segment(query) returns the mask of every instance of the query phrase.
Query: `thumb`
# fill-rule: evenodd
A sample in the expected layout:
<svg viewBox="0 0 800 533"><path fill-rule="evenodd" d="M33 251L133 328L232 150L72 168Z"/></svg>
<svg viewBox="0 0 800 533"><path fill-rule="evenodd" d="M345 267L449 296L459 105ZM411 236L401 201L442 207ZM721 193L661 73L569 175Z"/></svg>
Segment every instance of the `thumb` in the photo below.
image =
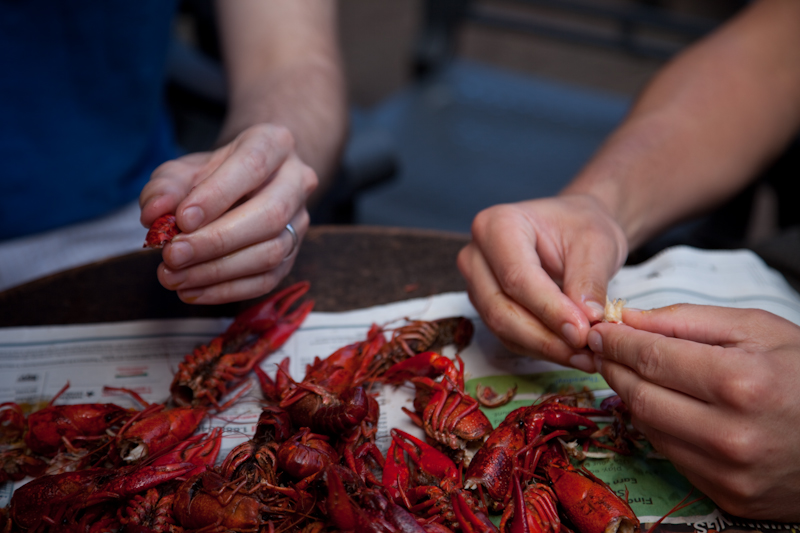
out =
<svg viewBox="0 0 800 533"><path fill-rule="evenodd" d="M608 282L624 263L626 252L622 251L611 245L613 249L609 250L608 240L600 244L590 244L571 251L564 274L564 282L563 292L584 312L590 323L594 323L603 320L607 293Z"/></svg>

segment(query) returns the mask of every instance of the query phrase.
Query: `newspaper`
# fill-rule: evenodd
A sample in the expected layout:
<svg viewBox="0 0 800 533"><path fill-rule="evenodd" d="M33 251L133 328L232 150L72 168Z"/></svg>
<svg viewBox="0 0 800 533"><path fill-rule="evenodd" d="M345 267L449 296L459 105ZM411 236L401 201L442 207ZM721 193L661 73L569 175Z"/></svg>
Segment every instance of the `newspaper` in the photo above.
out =
<svg viewBox="0 0 800 533"><path fill-rule="evenodd" d="M185 354L224 331L232 319L170 319L90 325L0 328L0 402L15 402L35 407L43 405L69 382L69 388L59 399L59 403L113 402L126 407L141 408L128 394L104 392L104 386L123 387L137 391L148 402L165 402L173 374ZM533 402L542 394L568 387L591 389L598 401L613 394L602 378L547 362L513 355L487 329L464 293L451 293L341 313L312 312L298 331L260 366L274 377L276 365L286 357L291 357L290 374L299 380L316 355L323 358L342 346L363 339L373 322L389 328L404 324L406 319L430 320L451 316L466 316L475 323L475 336L470 346L460 353L465 362L467 390L473 394L478 381L501 392L515 384L519 391L509 406L486 411L494 426L513 408ZM765 309L800 325L800 297L780 275L749 251L713 252L679 247L667 250L644 264L623 268L608 286L610 298L624 298L631 307L646 309L682 302ZM586 460L585 465L628 501L643 523L654 523L691 491L691 486L666 460L643 455ZM207 419L200 431L224 427L222 459L230 449L253 434L262 403L255 378L251 390L228 410ZM414 390L409 387L384 387L379 394L381 413L377 442L384 452L389 442L389 429L396 427L423 437L400 407L411 406ZM732 523L706 499L668 517L667 523L691 524L699 531L724 528ZM16 485L8 483L0 489L0 507L7 504Z"/></svg>

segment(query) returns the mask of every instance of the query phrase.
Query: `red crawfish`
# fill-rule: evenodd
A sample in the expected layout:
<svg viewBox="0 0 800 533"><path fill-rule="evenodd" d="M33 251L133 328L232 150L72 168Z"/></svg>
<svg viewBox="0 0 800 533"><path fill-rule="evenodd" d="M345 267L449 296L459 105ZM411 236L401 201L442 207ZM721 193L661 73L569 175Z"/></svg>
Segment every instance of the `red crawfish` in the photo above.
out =
<svg viewBox="0 0 800 533"><path fill-rule="evenodd" d="M171 242L174 237L181 232L177 225L176 216L173 214L165 214L155 220L152 224L146 236L144 246L146 248L163 248L167 243Z"/></svg>
<svg viewBox="0 0 800 533"><path fill-rule="evenodd" d="M175 521L173 509L175 497L175 486L171 484L165 484L160 487L148 489L144 494L137 494L126 503L118 512L119 525L124 527L123 531L128 532L155 533L177 533L179 530ZM109 529L109 531L116 531L116 529Z"/></svg>
<svg viewBox="0 0 800 533"><path fill-rule="evenodd" d="M409 434L397 429L391 429L392 441L388 450L383 473L383 484L392 500L414 514L423 517L427 520L443 523L450 528L460 528L466 531L496 531L482 507L469 492L463 490L460 471L448 456Z"/></svg>
<svg viewBox="0 0 800 533"><path fill-rule="evenodd" d="M206 345L197 348L180 363L170 388L172 400L179 406L213 406L218 410L226 408L218 403L221 398L244 381L248 373L267 356L279 348L302 323L313 307L313 300L305 301L290 312L292 305L308 291L310 286L308 282L299 282L285 289L239 314L226 331Z"/></svg>
<svg viewBox="0 0 800 533"><path fill-rule="evenodd" d="M558 533L562 531L557 505L558 500L552 489L546 484L534 482L529 485L523 490L518 474L513 477L513 502L507 506L503 513L499 529L501 533L527 533L531 532L548 533Z"/></svg>
<svg viewBox="0 0 800 533"><path fill-rule="evenodd" d="M573 467L561 449L551 445L543 457L541 468L549 480L564 513L580 533L638 533L640 526L639 520L626 501L622 500L609 486L586 469L577 469Z"/></svg>
<svg viewBox="0 0 800 533"><path fill-rule="evenodd" d="M28 476L36 477L44 473L47 464L41 459L32 455L23 438L26 428L26 420L22 409L18 404L11 402L0 404L0 484L4 483L9 480L18 481Z"/></svg>
<svg viewBox="0 0 800 533"><path fill-rule="evenodd" d="M36 454L52 457L67 445L74 447L88 447L97 448L108 442L110 436L137 413L111 403L60 405L52 405L69 387L69 382L51 400L46 407L29 415L27 421L28 430L25 437L26 444Z"/></svg>
<svg viewBox="0 0 800 533"><path fill-rule="evenodd" d="M474 331L474 326L468 318L462 317L449 317L430 321L414 321L393 331L391 338L373 359L370 366L370 374L376 376L382 376L386 370L407 358L426 351L439 351L446 346L454 345L459 352L470 344Z"/></svg>
<svg viewBox="0 0 800 533"><path fill-rule="evenodd" d="M276 454L278 466L292 478L300 480L315 474L322 470L325 466L338 462L340 456L331 445L327 436L312 433L308 428L302 428L300 431L284 442L278 448Z"/></svg>
<svg viewBox="0 0 800 533"><path fill-rule="evenodd" d="M277 484L277 474L275 452L280 444L290 438L293 433L291 419L285 411L276 406L267 406L261 411L254 436L250 439L238 445L231 450L219 469L220 474L227 480L245 479L245 488L249 490L257 486L264 481L273 484Z"/></svg>
<svg viewBox="0 0 800 533"><path fill-rule="evenodd" d="M132 417L118 432L113 441L113 462L133 463L140 462L171 448L191 436L197 429L207 413L206 409L201 408L183 407L167 408L164 404L152 404Z"/></svg>
<svg viewBox="0 0 800 533"><path fill-rule="evenodd" d="M326 513L330 524L342 531L356 531L368 533L389 533L393 532L412 533L423 533L427 531L412 514L393 502L380 491L360 485L358 476L341 465L329 465L321 473L321 479L327 487L327 493L324 500ZM443 533L450 530L431 530Z"/></svg>
<svg viewBox="0 0 800 533"><path fill-rule="evenodd" d="M489 435L483 445L474 456L465 474L465 487L476 488L479 484L484 487L491 499L490 504L494 510L502 510L511 498L512 475L516 466L528 469L541 452L541 446L549 440L558 437L569 435L574 438L589 438L599 426L587 416L609 416L608 411L571 405L572 396L553 396L539 403L513 410Z"/></svg>
<svg viewBox="0 0 800 533"><path fill-rule="evenodd" d="M10 505L10 515L15 525L23 529L34 530L58 523L68 523L75 520L79 512L91 506L107 501L124 499L185 474L196 467L192 463L163 466L141 465L112 469L97 468L40 477L26 484L14 492Z"/></svg>
<svg viewBox="0 0 800 533"><path fill-rule="evenodd" d="M241 489L238 481L228 481L212 469L189 478L181 484L177 491L174 506L175 517L178 523L187 530L210 531L234 531L242 533L258 533L271 521L282 523L293 521L297 523L305 519L305 512L298 511L292 499L277 493L271 497L257 496Z"/></svg>
<svg viewBox="0 0 800 533"><path fill-rule="evenodd" d="M422 428L429 437L452 449L464 449L469 444L478 443L492 431L492 426L485 414L480 410L478 402L464 392L463 361L457 356L458 368L450 359L435 352L429 351L414 356L391 367L384 376L384 382L397 384L409 379L414 383L417 391L414 402L415 413L403 408L416 424ZM437 382L430 378L443 376L443 380Z"/></svg>
<svg viewBox="0 0 800 533"><path fill-rule="evenodd" d="M369 332L366 339L343 347L324 359L315 358L314 363L308 366L303 381L295 384L287 391L280 403L281 407L288 411L296 427L309 427L312 431L329 434L348 433L359 425L371 413L377 413L377 402L367 392L361 384L371 376L368 370L370 362L386 341L378 327L372 327Z"/></svg>

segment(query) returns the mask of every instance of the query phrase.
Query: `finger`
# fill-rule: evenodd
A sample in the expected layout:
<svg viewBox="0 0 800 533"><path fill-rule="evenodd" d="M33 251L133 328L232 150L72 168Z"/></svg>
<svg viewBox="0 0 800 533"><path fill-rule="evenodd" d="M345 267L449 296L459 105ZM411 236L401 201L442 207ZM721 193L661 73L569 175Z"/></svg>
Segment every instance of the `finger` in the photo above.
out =
<svg viewBox="0 0 800 533"><path fill-rule="evenodd" d="M217 219L243 197L264 186L275 172L283 165L294 146L293 138L287 129L279 126L264 124L249 129L242 133L234 142L220 150L226 154L224 160L209 176L198 183L176 209L177 223L183 232L192 232Z"/></svg>
<svg viewBox="0 0 800 533"><path fill-rule="evenodd" d="M209 287L187 289L177 291L178 296L186 303L202 305L213 305L245 300L261 296L274 289L289 272L294 262L295 255L288 260L280 264L275 269L256 275L223 282Z"/></svg>
<svg viewBox="0 0 800 533"><path fill-rule="evenodd" d="M764 494L776 484L769 476L726 460L718 454L710 453L682 440L652 428L642 427L642 432L655 449L662 453L693 486L712 499L720 508L729 512L747 512L746 516L757 516L760 511L756 497ZM778 501L774 498L770 498L771 504ZM777 509L786 508L778 504Z"/></svg>
<svg viewBox="0 0 800 533"><path fill-rule="evenodd" d="M601 323L594 326L589 334L589 346L605 359L624 365L649 382L680 392L706 402L715 402L719 395L720 388L726 385L736 369L749 368L752 364L742 352L680 339L670 338L659 334L636 330L624 324Z"/></svg>
<svg viewBox="0 0 800 533"><path fill-rule="evenodd" d="M632 415L639 423L636 427L643 429L648 427L686 442L709 453L720 456L729 452L727 438L731 433L731 421L720 413L714 406L696 398L655 384L642 378L628 367L609 360L598 361L601 374L612 389L617 392L628 407Z"/></svg>
<svg viewBox="0 0 800 533"><path fill-rule="evenodd" d="M565 244L567 248L564 272L564 294L581 306L591 324L603 320L606 300L608 283L624 262L626 253L624 249L614 246L613 241L600 231L590 227L585 229L579 242L575 245L569 242Z"/></svg>
<svg viewBox="0 0 800 533"><path fill-rule="evenodd" d="M288 231L284 231L285 239L281 235L281 240L287 247L282 259L274 268L251 275L245 275L208 286L185 289L180 289L176 292L183 302L197 304L218 304L254 298L267 293L276 287L292 268L297 255L297 249ZM304 209L292 220L293 228L296 224L298 236L300 241L307 231L309 220L308 213ZM247 265L254 265L252 257L239 264L244 265L243 271L249 272Z"/></svg>
<svg viewBox="0 0 800 533"><path fill-rule="evenodd" d="M292 218L291 223L297 234L297 246L289 232L284 228L276 238L261 242L239 250L231 254L180 270L172 270L163 262L158 269L158 278L163 286L171 290L181 291L184 296L188 295L188 289L200 289L241 278L252 277L275 269L292 256L296 255L299 245L308 229L309 219L308 212L304 208ZM197 290L192 296L199 297Z"/></svg>
<svg viewBox="0 0 800 533"><path fill-rule="evenodd" d="M521 214L514 207L498 206L479 214L473 224L473 237L487 263L500 290L526 310L548 329L561 337L573 350L585 347L589 324L588 319L572 300L564 294L543 267L536 249L540 244L538 236L532 231L524 231L531 226L528 220L521 220ZM499 235L521 235L524 241L518 238L495 238Z"/></svg>
<svg viewBox="0 0 800 533"><path fill-rule="evenodd" d="M501 288L476 245L472 242L459 253L458 266L467 281L469 298L489 328L515 353L549 360L567 366L572 366L591 373L595 371L593 361L585 350L577 350L571 347L526 309L507 296Z"/></svg>
<svg viewBox="0 0 800 533"><path fill-rule="evenodd" d="M268 186L243 203L210 224L188 234L179 234L163 251L164 261L170 269L177 270L225 256L243 248L278 237L285 229L292 216L303 208L317 178L312 170L293 156L282 166L274 180Z"/></svg>
<svg viewBox="0 0 800 533"><path fill-rule="evenodd" d="M139 201L142 212L141 221L145 227L149 227L156 218L167 213L175 213L178 205L189 193L194 185L195 179L204 172L211 159L211 153L195 153L164 163L155 169L150 180L144 187L140 194Z"/></svg>
<svg viewBox="0 0 800 533"><path fill-rule="evenodd" d="M623 321L634 328L649 331L671 337L689 340L704 344L724 346L737 346L747 349L768 349L783 345L784 339L779 335L763 334L764 325L778 321L784 323L791 329L799 329L797 326L768 312L756 309L740 309L712 306L685 304L679 304L647 311L623 309Z"/></svg>

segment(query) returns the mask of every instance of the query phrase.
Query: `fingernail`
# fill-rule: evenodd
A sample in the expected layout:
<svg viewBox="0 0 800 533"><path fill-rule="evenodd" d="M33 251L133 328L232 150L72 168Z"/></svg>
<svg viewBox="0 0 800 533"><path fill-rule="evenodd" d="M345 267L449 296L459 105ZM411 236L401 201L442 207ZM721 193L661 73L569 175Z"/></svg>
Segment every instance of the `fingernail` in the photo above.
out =
<svg viewBox="0 0 800 533"><path fill-rule="evenodd" d="M597 370L597 372L601 372L602 371L603 359L598 355L594 355L594 364Z"/></svg>
<svg viewBox="0 0 800 533"><path fill-rule="evenodd" d="M570 366L574 368L578 369L587 373L596 373L595 364L592 357L588 355L584 354L575 354L570 357L569 362Z"/></svg>
<svg viewBox="0 0 800 533"><path fill-rule="evenodd" d="M180 241L173 241L169 250L170 258L170 262L173 268L178 268L188 263L193 257L193 248L188 242Z"/></svg>
<svg viewBox="0 0 800 533"><path fill-rule="evenodd" d="M196 300L204 293L204 289L200 288L194 288L192 289L178 291L179 297L185 302L190 303Z"/></svg>
<svg viewBox="0 0 800 533"><path fill-rule="evenodd" d="M589 317L590 322L598 321L603 319L605 311L604 306L599 303L595 301L586 301L585 305L592 310Z"/></svg>
<svg viewBox="0 0 800 533"><path fill-rule="evenodd" d="M580 340L580 336L577 327L570 323L565 323L561 329L563 338L574 348L579 348Z"/></svg>
<svg viewBox="0 0 800 533"><path fill-rule="evenodd" d="M603 353L603 345L602 336L596 331L592 330L588 332L587 340L589 347L593 352L598 353Z"/></svg>
<svg viewBox="0 0 800 533"><path fill-rule="evenodd" d="M167 288L171 290L176 290L181 284L185 282L188 277L188 273L184 270L172 270L168 268L164 268L162 273L164 278L164 282Z"/></svg>
<svg viewBox="0 0 800 533"><path fill-rule="evenodd" d="M197 229L203 223L204 217L204 211L198 206L192 206L183 210L182 222L184 223L184 230L187 232L191 232Z"/></svg>

